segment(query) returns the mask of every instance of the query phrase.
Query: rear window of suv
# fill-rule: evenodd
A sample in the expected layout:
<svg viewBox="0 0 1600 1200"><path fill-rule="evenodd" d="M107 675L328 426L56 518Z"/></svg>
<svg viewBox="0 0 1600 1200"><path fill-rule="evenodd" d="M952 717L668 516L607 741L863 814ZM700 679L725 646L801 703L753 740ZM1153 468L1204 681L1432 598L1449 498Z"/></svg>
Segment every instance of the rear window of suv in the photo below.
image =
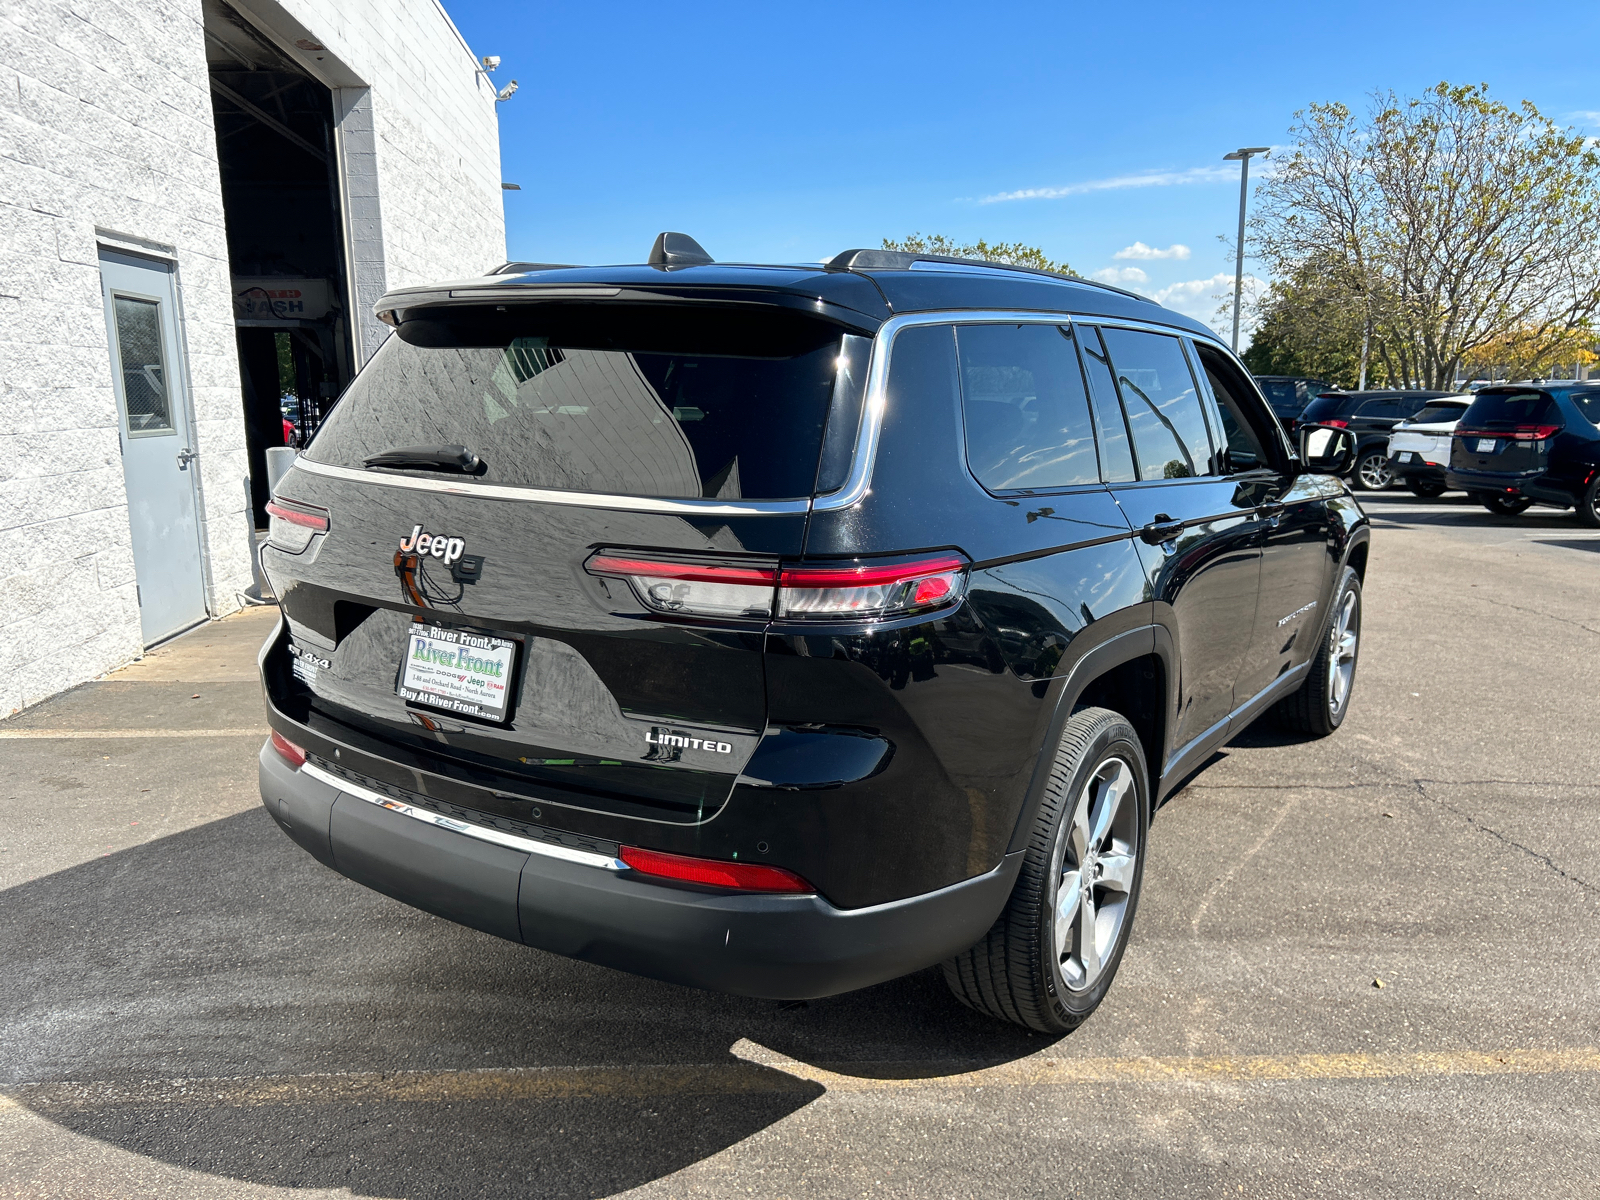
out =
<svg viewBox="0 0 1600 1200"><path fill-rule="evenodd" d="M1431 403L1424 407L1408 420L1414 424L1423 424L1446 423L1458 420L1467 408L1466 402L1453 404L1441 403Z"/></svg>
<svg viewBox="0 0 1600 1200"><path fill-rule="evenodd" d="M405 324L385 342L334 409L306 452L314 462L360 469L372 455L417 446L463 446L483 459L482 482L647 497L792 500L814 494L830 409L839 408L828 457L848 456L859 414L868 340L808 318L653 306L546 306L440 310Z"/></svg>
<svg viewBox="0 0 1600 1200"><path fill-rule="evenodd" d="M1480 392L1461 419L1462 423L1470 427L1490 425L1509 425L1559 423L1559 409L1554 398L1544 391L1516 391L1512 392Z"/></svg>

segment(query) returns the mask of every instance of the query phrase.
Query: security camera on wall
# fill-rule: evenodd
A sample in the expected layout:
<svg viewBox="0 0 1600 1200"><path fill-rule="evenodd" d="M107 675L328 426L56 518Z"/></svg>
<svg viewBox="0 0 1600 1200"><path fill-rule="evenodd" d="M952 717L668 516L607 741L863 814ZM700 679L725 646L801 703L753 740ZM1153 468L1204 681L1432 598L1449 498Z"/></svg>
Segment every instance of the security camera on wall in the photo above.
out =
<svg viewBox="0 0 1600 1200"><path fill-rule="evenodd" d="M500 56L494 55L486 55L481 58L482 65L485 71L492 72L498 68L501 62Z"/></svg>

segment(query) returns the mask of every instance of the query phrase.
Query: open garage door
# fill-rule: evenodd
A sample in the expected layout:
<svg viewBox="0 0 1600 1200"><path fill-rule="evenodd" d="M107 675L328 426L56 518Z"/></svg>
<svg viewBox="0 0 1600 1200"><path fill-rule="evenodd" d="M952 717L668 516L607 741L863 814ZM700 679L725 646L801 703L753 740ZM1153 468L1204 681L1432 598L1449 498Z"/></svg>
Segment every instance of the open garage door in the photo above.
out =
<svg viewBox="0 0 1600 1200"><path fill-rule="evenodd" d="M203 0L205 38L219 154L245 412L252 495L257 527L265 527L268 489L265 451L271 446L304 445L354 373L344 238L331 93L222 0Z"/></svg>

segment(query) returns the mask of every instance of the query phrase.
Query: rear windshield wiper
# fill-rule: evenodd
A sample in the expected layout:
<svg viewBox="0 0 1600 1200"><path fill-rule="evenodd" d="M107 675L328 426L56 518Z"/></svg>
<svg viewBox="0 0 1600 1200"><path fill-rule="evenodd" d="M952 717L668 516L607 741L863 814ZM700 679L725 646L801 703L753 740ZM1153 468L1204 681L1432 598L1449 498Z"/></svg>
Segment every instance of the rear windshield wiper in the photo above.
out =
<svg viewBox="0 0 1600 1200"><path fill-rule="evenodd" d="M392 449L364 459L364 465L369 468L379 467L390 469L417 469L477 475L483 473L486 465L482 458L463 445L416 446Z"/></svg>

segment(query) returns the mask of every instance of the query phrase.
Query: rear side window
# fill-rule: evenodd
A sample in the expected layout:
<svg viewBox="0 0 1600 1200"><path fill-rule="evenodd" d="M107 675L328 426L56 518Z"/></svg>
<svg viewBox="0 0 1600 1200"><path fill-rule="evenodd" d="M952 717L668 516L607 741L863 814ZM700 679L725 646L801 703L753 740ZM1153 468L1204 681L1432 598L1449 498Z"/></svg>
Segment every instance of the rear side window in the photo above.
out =
<svg viewBox="0 0 1600 1200"><path fill-rule="evenodd" d="M1083 378L1070 336L1054 325L964 325L956 328L968 462L976 478L990 491L1052 489L1100 482L1093 432Z"/></svg>
<svg viewBox="0 0 1600 1200"><path fill-rule="evenodd" d="M1366 418L1387 419L1399 419L1409 414L1410 406L1403 401L1395 398L1376 398L1365 402L1357 409L1355 415Z"/></svg>
<svg viewBox="0 0 1600 1200"><path fill-rule="evenodd" d="M1480 393L1472 402L1462 420L1468 426L1491 425L1547 424L1559 422L1559 409L1553 397L1542 391L1523 391L1519 392Z"/></svg>
<svg viewBox="0 0 1600 1200"><path fill-rule="evenodd" d="M813 494L830 407L848 424L859 414L859 397L835 399L835 385L858 392L863 374L856 340L816 321L732 315L591 305L583 311L531 305L498 312L449 310L437 320L410 320L382 346L328 418L306 453L313 461L361 469L368 457L405 447L461 445L481 457L483 482L638 496L737 499L800 499Z"/></svg>
<svg viewBox="0 0 1600 1200"><path fill-rule="evenodd" d="M1570 398L1581 414L1593 424L1600 426L1600 391L1571 392Z"/></svg>
<svg viewBox="0 0 1600 1200"><path fill-rule="evenodd" d="M1135 456L1142 479L1181 478L1207 474L1211 449L1202 407L1188 363L1177 337L1116 328L1102 330L1132 434Z"/></svg>
<svg viewBox="0 0 1600 1200"><path fill-rule="evenodd" d="M1090 383L1090 391L1096 422L1103 479L1109 483L1134 481L1137 477L1125 417L1118 399L1110 361L1101 341L1100 332L1095 326L1075 326L1083 354L1083 365Z"/></svg>

